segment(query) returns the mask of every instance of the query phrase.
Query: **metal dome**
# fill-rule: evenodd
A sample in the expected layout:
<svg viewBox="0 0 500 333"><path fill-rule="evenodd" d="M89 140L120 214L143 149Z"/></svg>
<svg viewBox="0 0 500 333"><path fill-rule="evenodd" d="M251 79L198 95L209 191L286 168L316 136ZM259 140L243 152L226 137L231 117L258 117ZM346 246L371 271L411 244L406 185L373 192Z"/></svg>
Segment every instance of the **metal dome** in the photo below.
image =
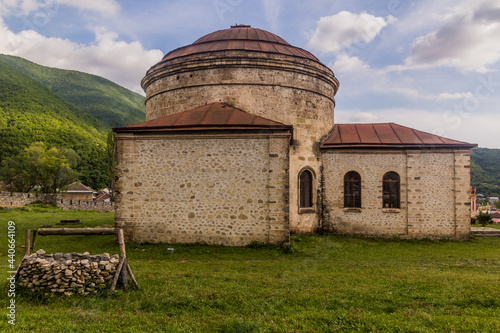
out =
<svg viewBox="0 0 500 333"><path fill-rule="evenodd" d="M307 59L320 62L316 57L309 52L300 48L291 45L282 38L272 33L246 25L237 25L230 28L213 32L198 39L193 44L176 49L165 55L162 61L165 61L190 55L211 52L234 50L240 50L258 52L283 54Z"/></svg>

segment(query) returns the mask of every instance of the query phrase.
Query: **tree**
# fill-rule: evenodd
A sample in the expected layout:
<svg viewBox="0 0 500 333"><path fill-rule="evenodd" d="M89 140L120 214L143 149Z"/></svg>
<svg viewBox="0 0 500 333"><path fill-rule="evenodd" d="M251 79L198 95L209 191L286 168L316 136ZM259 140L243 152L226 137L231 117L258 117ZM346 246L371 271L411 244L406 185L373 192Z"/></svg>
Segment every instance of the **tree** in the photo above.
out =
<svg viewBox="0 0 500 333"><path fill-rule="evenodd" d="M36 188L40 189L42 193L55 193L62 190L72 182L77 180L79 174L72 168L76 167L79 157L72 149L52 147L49 150L43 142L36 142L13 158L5 158L0 169L0 179L4 181L9 186L9 190L14 191L28 192Z"/></svg>
<svg viewBox="0 0 500 333"><path fill-rule="evenodd" d="M496 201L495 203L495 207L499 210L500 210L500 201Z"/></svg>
<svg viewBox="0 0 500 333"><path fill-rule="evenodd" d="M69 184L78 179L78 173L74 170L72 168L76 167L78 160L78 155L71 149L53 147L47 151L41 162L41 179L39 184L43 193L55 193L59 190L63 190Z"/></svg>

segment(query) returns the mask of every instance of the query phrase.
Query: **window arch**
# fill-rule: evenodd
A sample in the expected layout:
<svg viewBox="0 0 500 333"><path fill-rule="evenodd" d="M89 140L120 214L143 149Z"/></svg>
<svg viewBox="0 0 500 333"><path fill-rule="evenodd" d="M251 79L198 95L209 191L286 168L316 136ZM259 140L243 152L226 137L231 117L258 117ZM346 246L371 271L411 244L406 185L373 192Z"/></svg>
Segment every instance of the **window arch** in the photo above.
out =
<svg viewBox="0 0 500 333"><path fill-rule="evenodd" d="M390 171L383 175L383 208L400 208L400 176L395 172Z"/></svg>
<svg viewBox="0 0 500 333"><path fill-rule="evenodd" d="M344 207L353 208L361 208L361 177L358 172L354 171L349 171L344 177Z"/></svg>
<svg viewBox="0 0 500 333"><path fill-rule="evenodd" d="M313 176L311 171L307 170L304 170L300 173L299 178L300 187L299 190L299 197L300 195L299 206L301 208L313 208Z"/></svg>

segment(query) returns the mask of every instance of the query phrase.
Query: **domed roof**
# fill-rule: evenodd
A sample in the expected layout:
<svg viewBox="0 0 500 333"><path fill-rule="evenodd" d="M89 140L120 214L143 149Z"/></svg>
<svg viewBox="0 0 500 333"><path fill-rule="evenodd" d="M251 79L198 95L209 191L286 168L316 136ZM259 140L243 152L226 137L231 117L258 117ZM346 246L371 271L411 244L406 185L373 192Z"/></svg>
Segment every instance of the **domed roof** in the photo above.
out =
<svg viewBox="0 0 500 333"><path fill-rule="evenodd" d="M170 52L164 56L163 61L190 55L195 54L210 52L233 50L243 50L256 52L275 53L304 58L318 62L320 62L316 57L309 52L297 47L291 45L280 37L267 31L259 29L246 25L237 25L230 28L213 32L200 38L190 45L179 48Z"/></svg>

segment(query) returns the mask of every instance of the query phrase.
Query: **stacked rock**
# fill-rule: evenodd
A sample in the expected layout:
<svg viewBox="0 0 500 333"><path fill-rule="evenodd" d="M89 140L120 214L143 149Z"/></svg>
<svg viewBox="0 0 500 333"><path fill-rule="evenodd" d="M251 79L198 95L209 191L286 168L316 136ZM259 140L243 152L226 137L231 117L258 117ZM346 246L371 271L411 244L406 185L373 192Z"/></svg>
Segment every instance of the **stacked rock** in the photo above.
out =
<svg viewBox="0 0 500 333"><path fill-rule="evenodd" d="M85 294L96 293L100 289L106 288L110 284L119 263L119 258L118 254L111 256L107 253L92 256L87 252L82 254L78 253L64 253L46 254L44 250L39 250L32 255L25 257L21 263L19 274L19 284L35 291L41 291L47 293L63 293L69 296L75 293Z"/></svg>

